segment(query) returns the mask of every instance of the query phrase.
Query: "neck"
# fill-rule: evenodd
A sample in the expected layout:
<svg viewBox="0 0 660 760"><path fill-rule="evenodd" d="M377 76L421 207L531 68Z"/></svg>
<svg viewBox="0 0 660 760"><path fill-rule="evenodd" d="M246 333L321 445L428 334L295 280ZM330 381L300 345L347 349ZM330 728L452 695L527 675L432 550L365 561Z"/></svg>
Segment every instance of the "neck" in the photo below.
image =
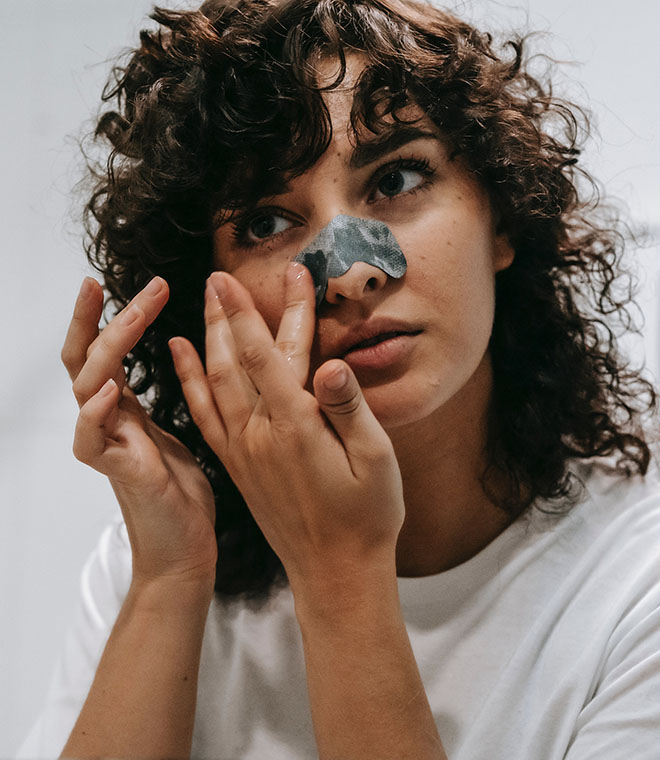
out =
<svg viewBox="0 0 660 760"><path fill-rule="evenodd" d="M512 522L512 517L494 505L484 492L479 481L486 464L485 448L487 431L487 415L492 385L492 371L488 352L471 379L456 395L429 417L412 424L388 430L396 452L403 480L406 516L397 544L396 559L398 576L422 576L443 572L473 557L505 529Z"/></svg>

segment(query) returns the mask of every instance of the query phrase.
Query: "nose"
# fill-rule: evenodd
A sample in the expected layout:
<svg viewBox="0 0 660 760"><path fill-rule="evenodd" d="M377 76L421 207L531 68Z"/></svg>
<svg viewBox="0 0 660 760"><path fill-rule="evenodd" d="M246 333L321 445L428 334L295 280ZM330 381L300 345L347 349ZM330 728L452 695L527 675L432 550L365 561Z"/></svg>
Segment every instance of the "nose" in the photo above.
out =
<svg viewBox="0 0 660 760"><path fill-rule="evenodd" d="M388 277L387 273L377 267L357 260L343 275L328 279L327 288L325 299L329 304L337 304L345 300L361 300L367 293L377 291L383 288L386 283Z"/></svg>

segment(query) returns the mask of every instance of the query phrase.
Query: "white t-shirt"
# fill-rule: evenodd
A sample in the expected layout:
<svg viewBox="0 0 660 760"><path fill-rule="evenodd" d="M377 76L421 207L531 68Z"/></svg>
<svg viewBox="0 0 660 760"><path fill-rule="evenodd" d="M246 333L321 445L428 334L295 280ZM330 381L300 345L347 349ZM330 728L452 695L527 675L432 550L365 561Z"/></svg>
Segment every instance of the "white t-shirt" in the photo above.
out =
<svg viewBox="0 0 660 760"><path fill-rule="evenodd" d="M452 760L656 760L660 755L660 476L655 468L646 476L628 480L580 465L572 468L587 484L586 498L563 518L548 518L536 509L516 521L476 556L451 570L433 576L398 579L400 598L411 643L447 755ZM237 602L212 601L204 637L192 757L219 760L307 760L317 757L307 695L302 644L289 587L284 587L259 611ZM19 755L25 758L53 758L59 754L80 711L107 638L130 583L130 549L123 523L108 527L82 573L81 602L53 680L44 711Z"/></svg>

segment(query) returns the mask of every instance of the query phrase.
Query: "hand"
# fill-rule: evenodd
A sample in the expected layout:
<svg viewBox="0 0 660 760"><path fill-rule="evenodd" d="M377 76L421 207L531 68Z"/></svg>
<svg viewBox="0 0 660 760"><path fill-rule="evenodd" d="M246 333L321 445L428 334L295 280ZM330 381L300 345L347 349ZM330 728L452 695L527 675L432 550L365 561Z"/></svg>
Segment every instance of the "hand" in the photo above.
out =
<svg viewBox="0 0 660 760"><path fill-rule="evenodd" d="M103 305L103 290L95 280L88 278L83 283L62 351L62 359L73 382L73 391L80 408L73 449L76 458L109 477L123 513L133 553L133 583L162 578L210 582L214 581L217 546L214 530L215 511L213 494L208 480L187 448L153 423L127 385L122 361L165 305L169 296L168 284L161 278L154 278L99 334L98 325Z"/></svg>
<svg viewBox="0 0 660 760"><path fill-rule="evenodd" d="M206 326L206 372L192 344L180 337L170 340L175 365L192 417L242 493L258 525L283 564L291 581L343 570L351 573L372 563L394 563L396 541L405 516L400 472L389 438L368 407L349 365L335 358L319 367L313 381L314 395L305 389L314 330L314 292L311 277L304 267L292 263L287 274L286 305L275 341L246 289L228 273L214 273L207 283L205 313Z"/></svg>

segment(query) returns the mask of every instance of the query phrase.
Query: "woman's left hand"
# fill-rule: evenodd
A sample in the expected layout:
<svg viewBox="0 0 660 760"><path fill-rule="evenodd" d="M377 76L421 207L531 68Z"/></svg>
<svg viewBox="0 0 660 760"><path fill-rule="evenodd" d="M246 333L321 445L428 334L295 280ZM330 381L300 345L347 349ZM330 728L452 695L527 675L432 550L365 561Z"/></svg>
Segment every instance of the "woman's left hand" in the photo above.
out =
<svg viewBox="0 0 660 760"><path fill-rule="evenodd" d="M206 325L206 372L192 344L180 337L170 342L176 369L193 419L243 495L258 525L285 567L289 580L321 578L328 573L354 572L371 564L394 566L395 546L405 513L400 472L391 441L367 405L351 367L338 358L327 361L316 371L313 382L314 395L305 389L315 325L314 292L310 273L300 264L291 264L286 279L286 305L275 341L246 288L228 273L214 273L207 282L205 315Z"/></svg>

